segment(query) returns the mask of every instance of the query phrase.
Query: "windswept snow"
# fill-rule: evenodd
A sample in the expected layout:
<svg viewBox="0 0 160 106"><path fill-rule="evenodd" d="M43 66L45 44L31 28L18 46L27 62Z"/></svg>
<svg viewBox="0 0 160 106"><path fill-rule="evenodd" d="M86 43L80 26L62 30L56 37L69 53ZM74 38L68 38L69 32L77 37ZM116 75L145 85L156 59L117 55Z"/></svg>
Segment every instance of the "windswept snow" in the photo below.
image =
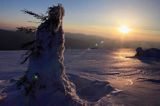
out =
<svg viewBox="0 0 160 106"><path fill-rule="evenodd" d="M66 50L65 55L65 63L67 75L68 75L70 80L76 85L77 93L81 99L88 101L90 105L101 106L112 106L116 105L125 106L147 106L145 105L154 106L159 106L160 104L159 97L160 99L160 86L159 82L160 78L160 63L158 62L150 64L139 60L134 58L125 58L127 57L134 56L135 53L134 50L128 49L103 50L102 50L95 49L91 50ZM8 89L9 93L6 94L3 90L8 87L12 85L17 78L21 77L26 69L27 64L20 66L21 55L25 51L0 51L0 87L1 91L0 98L0 105L3 106L2 104L4 101L6 96L14 95L12 102L8 103L8 106L13 105L19 101L23 101L18 103L21 105L24 101L19 97L21 97L17 91L17 89L13 88ZM46 100L47 96L40 98ZM15 99L17 95L20 99ZM52 99L54 98L49 98ZM57 100L52 100L55 101Z"/></svg>

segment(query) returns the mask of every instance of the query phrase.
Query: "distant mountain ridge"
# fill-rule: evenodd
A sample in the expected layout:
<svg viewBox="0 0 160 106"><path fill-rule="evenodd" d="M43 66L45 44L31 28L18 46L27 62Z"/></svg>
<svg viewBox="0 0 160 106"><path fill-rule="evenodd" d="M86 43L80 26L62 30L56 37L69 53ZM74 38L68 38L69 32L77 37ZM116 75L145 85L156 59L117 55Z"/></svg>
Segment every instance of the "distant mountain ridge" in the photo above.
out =
<svg viewBox="0 0 160 106"><path fill-rule="evenodd" d="M15 31L1 30L0 28L0 50L20 50L22 45L23 44L29 41L32 41L34 38L34 33L30 34L22 33L24 32ZM104 46L104 44L99 45L99 44L102 40L105 41L103 40L108 41L110 41L110 39L105 38L96 36L92 36L83 34L74 33L70 33L66 32L65 34L66 40L66 48L75 49L81 49L92 48L96 46L97 45L100 47L98 48L103 48Z"/></svg>
<svg viewBox="0 0 160 106"><path fill-rule="evenodd" d="M67 49L77 49L98 48L103 48L107 49L114 48L118 48L122 47L120 43L120 41L107 38L99 36L93 35L89 35L78 33L74 33L66 32L65 35L66 39L66 43L65 44ZM21 50L22 48L21 49L22 44L27 43L25 42L32 41L34 38L34 34L27 34L22 32L14 31L4 30L0 29L0 50ZM139 41L135 42L135 41L130 42L125 42L123 46L123 47L132 48L136 48L140 46L141 47L146 48L150 48L154 47L156 48L160 48L160 43L154 42L145 42Z"/></svg>

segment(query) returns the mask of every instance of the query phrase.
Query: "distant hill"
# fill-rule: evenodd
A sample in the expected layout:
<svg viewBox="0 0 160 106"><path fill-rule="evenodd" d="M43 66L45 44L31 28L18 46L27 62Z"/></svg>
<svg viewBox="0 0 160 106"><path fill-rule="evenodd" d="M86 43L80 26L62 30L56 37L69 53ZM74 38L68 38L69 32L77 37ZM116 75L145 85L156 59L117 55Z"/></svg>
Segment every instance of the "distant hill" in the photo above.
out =
<svg viewBox="0 0 160 106"><path fill-rule="evenodd" d="M73 33L65 33L66 41L66 48L75 49L79 49L92 48L96 47L97 43L99 47L99 48L103 48L104 47L106 43L103 43L102 45L102 39L105 42L106 41L111 43L111 40L109 39L104 38L96 36L92 36L83 34ZM21 48L22 44L23 44L29 41L32 41L34 38L34 33L30 34L22 33L24 32L12 31L4 30L0 30L0 50L19 50L23 48Z"/></svg>
<svg viewBox="0 0 160 106"><path fill-rule="evenodd" d="M5 30L0 30L0 50L15 50L16 48L16 50L20 49L22 44L26 42L31 41L33 39L33 35L31 34L26 34L21 32L17 32Z"/></svg>
<svg viewBox="0 0 160 106"><path fill-rule="evenodd" d="M122 47L119 45L121 45L119 41L98 36L94 35L88 35L77 33L70 33L66 32L65 34L66 40L66 44L65 42L66 48L73 49L78 49L95 48L117 48ZM0 50L20 50L22 45L23 44L34 39L34 34L27 34L22 32L12 31L4 30L0 29ZM158 42L143 42L139 41L135 42L131 41L133 42L125 42L124 47L132 48L136 48L136 47L140 46L144 48L146 48L155 47L160 48L160 43Z"/></svg>

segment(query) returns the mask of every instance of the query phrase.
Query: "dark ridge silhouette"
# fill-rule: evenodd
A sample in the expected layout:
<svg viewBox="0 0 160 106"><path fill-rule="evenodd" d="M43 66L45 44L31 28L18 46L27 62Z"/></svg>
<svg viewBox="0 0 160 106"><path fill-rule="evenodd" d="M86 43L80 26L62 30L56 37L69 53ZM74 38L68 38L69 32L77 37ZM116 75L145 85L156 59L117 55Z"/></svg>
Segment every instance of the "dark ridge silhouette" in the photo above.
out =
<svg viewBox="0 0 160 106"><path fill-rule="evenodd" d="M0 50L19 50L21 49L21 45L26 42L33 40L34 36L33 37L33 33L27 34L23 32L13 31L4 30L0 30Z"/></svg>
<svg viewBox="0 0 160 106"><path fill-rule="evenodd" d="M71 33L67 32L65 33L66 41L66 48L69 49L89 49L87 48L96 49L102 48L109 49L120 48L121 46L120 42L117 40L115 40L99 36L93 35L89 35L78 33ZM29 47L22 48L23 45L29 42L32 42L34 38L34 33L32 31L30 32L30 29L27 30L27 32L29 31L30 33L26 33L24 30L24 32L18 31L14 31L4 30L0 29L0 50L18 50L27 49L31 48ZM160 48L160 43L158 42L144 42L140 41L134 42L129 41L131 42L125 42L124 47L125 48L135 48L141 45L142 47L149 48L151 47ZM99 44L96 46L94 45ZM103 43L100 42L103 41Z"/></svg>
<svg viewBox="0 0 160 106"><path fill-rule="evenodd" d="M65 34L66 40L65 42L66 48L71 49L85 49L94 47L96 43L100 44L98 46L98 48L108 48L117 47L117 42L110 39L105 38L97 36L92 36L83 34L75 33L70 33L66 32ZM32 43L32 42L34 38L34 34L33 32L29 33L19 31L15 31L1 30L0 28L0 50L14 50L29 49L28 45L26 44ZM102 44L99 43L102 41L104 41L104 43Z"/></svg>

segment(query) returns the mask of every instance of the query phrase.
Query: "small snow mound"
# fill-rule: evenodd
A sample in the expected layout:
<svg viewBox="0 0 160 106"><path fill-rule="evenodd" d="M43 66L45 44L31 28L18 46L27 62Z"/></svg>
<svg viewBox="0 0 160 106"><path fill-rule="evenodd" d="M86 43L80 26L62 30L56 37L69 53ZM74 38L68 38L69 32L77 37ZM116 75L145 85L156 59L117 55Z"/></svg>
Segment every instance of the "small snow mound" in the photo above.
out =
<svg viewBox="0 0 160 106"><path fill-rule="evenodd" d="M111 95L115 95L123 91L123 90L118 89L116 88L115 90L111 92Z"/></svg>
<svg viewBox="0 0 160 106"><path fill-rule="evenodd" d="M122 90L117 89L112 87L107 81L92 80L85 78L83 78L79 76L71 74L69 74L69 79L74 83L76 87L76 91L78 95L82 100L86 101L86 104L94 104L94 105L100 101L105 97L107 97L107 95L114 95L120 93ZM41 95L41 93L38 94L38 98L34 98L33 96L33 101L31 101L32 104L36 102L36 105L38 102L39 106L45 106L43 105L50 106L54 106L53 103L56 104L61 104L60 106L68 106L67 104L73 105L74 103L72 102L68 103L70 100L70 98L69 98L62 93L63 92L57 91L53 92L52 90L46 90L48 91L44 91ZM9 87L6 92L0 94L0 102L1 106L9 106L12 104L16 104L17 106L21 106L22 104L26 104L25 96L23 95L22 91L14 89L14 88L17 88L13 85ZM51 94L53 95L50 95Z"/></svg>
<svg viewBox="0 0 160 106"><path fill-rule="evenodd" d="M103 98L104 97L108 94L115 92L118 92L118 90L117 90L110 85L109 82L105 81L101 81L95 80L95 81L88 79L77 76L78 75L69 74L69 78L76 86L78 96L81 96L79 97L90 102L96 102Z"/></svg>

